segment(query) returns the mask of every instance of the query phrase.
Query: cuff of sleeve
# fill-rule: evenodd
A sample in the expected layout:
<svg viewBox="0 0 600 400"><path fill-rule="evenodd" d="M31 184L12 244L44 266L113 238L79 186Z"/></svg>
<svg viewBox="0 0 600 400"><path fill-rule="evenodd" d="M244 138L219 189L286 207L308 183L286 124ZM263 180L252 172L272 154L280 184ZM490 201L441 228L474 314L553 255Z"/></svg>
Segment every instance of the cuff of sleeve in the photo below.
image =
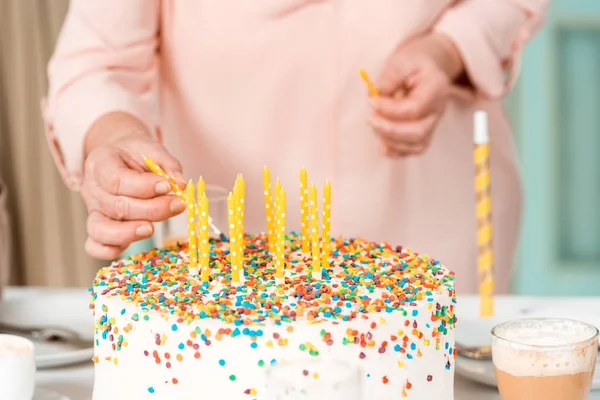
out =
<svg viewBox="0 0 600 400"><path fill-rule="evenodd" d="M84 143L87 133L94 123L102 116L111 112L124 112L133 115L146 125L150 133L157 137L156 127L151 123L152 119L145 104L141 104L124 97L110 96L110 102L99 98L103 96L85 96L85 105L71 94L64 92L60 99L63 106L54 108L54 104L46 104L46 100L42 100L42 111L49 147L64 182L71 190L79 191L83 175L84 151ZM69 109L63 104L76 104L77 108Z"/></svg>
<svg viewBox="0 0 600 400"><path fill-rule="evenodd" d="M502 97L506 91L505 69L501 60L499 60L492 47L487 41L486 37L482 33L481 29L473 19L466 20L463 16L457 13L447 13L439 22L435 27L435 31L446 35L452 39L462 57L466 72L468 76L478 92L489 98L494 99Z"/></svg>

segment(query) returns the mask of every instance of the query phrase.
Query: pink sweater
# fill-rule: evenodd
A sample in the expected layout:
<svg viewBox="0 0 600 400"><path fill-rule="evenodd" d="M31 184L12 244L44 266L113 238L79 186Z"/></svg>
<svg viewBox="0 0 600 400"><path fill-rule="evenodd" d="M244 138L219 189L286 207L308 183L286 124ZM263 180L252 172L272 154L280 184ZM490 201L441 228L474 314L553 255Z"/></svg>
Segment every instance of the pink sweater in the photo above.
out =
<svg viewBox="0 0 600 400"><path fill-rule="evenodd" d="M127 111L145 122L160 139L182 163L185 175L194 179L201 175L210 183L230 188L237 173L244 173L247 194L246 223L249 231L265 231L261 171L266 164L288 190L288 225L297 231L300 217L299 196L294 196L300 167L307 167L309 179L320 185L329 177L333 187L332 221L333 233L392 242L430 253L456 272L459 291L475 291L477 286L472 131L472 113L477 109L488 110L492 137L491 157L494 228L498 292L506 292L518 235L521 195L513 142L499 101L516 75L521 48L538 27L548 0L366 0L161 0L73 0L49 70L50 88L45 115L50 143L66 182L76 190L82 175L82 146L85 134L96 119L109 111ZM370 111L364 86L356 71L363 67L375 77L393 48L420 33L434 30L447 34L455 41L477 92L457 89L427 152L421 156L392 161L378 153L378 140L365 122Z"/></svg>

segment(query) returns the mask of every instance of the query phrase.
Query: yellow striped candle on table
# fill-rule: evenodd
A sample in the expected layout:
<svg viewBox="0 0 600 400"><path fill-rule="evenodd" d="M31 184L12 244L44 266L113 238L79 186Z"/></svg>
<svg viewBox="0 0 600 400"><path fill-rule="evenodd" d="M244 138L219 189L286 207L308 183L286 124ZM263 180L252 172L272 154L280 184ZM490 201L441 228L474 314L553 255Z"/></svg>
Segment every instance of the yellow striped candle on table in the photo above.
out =
<svg viewBox="0 0 600 400"><path fill-rule="evenodd" d="M303 167L300 172L300 195L301 217L301 247L303 253L310 253L309 229L309 225L308 188L307 172Z"/></svg>
<svg viewBox="0 0 600 400"><path fill-rule="evenodd" d="M492 316L494 312L493 300L494 282L492 235L491 181L489 163L489 138L486 112L479 111L474 114L474 153L475 177L477 232L479 289L480 299L480 317L487 317Z"/></svg>
<svg viewBox="0 0 600 400"><path fill-rule="evenodd" d="M274 213L273 196L271 192L271 182L270 173L269 169L265 166L263 170L263 179L264 197L266 217L267 229L267 234L269 245L269 252L274 255Z"/></svg>
<svg viewBox="0 0 600 400"><path fill-rule="evenodd" d="M188 237L189 261L188 268L191 275L198 275L197 242L196 206L195 203L195 191L193 182L190 180L186 188L186 201L188 225Z"/></svg>
<svg viewBox="0 0 600 400"><path fill-rule="evenodd" d="M331 254L331 213L331 186L328 180L324 183L323 194L323 218L322 225L323 223L322 246L322 255L321 257L324 269L328 269L330 267L329 258Z"/></svg>
<svg viewBox="0 0 600 400"><path fill-rule="evenodd" d="M314 184L311 184L310 191L310 210L311 232L311 241L312 259L311 270L313 278L320 280L322 276L320 257L319 229L318 206L317 190Z"/></svg>
<svg viewBox="0 0 600 400"><path fill-rule="evenodd" d="M359 72L361 77L365 83L367 87L370 96L375 97L379 95L379 91L374 84L367 73L364 69L360 69Z"/></svg>
<svg viewBox="0 0 600 400"><path fill-rule="evenodd" d="M199 246L200 258L201 278L202 282L209 282L210 262L210 247L209 242L208 221L209 209L208 198L204 192L200 200L200 205L199 236Z"/></svg>

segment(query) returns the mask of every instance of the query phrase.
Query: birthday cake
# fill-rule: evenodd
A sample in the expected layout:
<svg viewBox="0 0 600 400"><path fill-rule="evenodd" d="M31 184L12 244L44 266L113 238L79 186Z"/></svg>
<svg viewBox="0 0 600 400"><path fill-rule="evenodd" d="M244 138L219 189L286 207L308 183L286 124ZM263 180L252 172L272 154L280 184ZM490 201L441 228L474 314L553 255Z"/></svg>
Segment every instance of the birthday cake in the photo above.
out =
<svg viewBox="0 0 600 400"><path fill-rule="evenodd" d="M245 251L243 281L235 285L231 283L230 243L224 239L210 239L210 279L205 283L187 269L187 244L169 249L157 249L118 261L98 272L92 288L92 306L95 317L95 375L94 400L145 399L268 399L268 369L287 363L306 363L307 367L290 380L301 386L304 380L320 380L319 375L310 369L316 361L343 363L358 368L358 381L365 399L452 399L455 354L453 330L456 322L453 274L437 261L404 248L358 239L332 239L328 267L320 278L311 273L311 256L302 251L300 234L288 233L285 245L285 279L279 281L266 235L245 235L243 241Z"/></svg>

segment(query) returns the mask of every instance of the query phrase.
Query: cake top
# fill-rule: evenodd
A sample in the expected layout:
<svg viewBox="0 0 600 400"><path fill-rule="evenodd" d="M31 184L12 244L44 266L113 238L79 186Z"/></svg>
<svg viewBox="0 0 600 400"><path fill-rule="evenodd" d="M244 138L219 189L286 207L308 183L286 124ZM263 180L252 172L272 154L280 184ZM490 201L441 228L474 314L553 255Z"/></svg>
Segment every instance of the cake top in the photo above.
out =
<svg viewBox="0 0 600 400"><path fill-rule="evenodd" d="M311 256L301 252L301 241L298 234L292 233L286 237L286 262L285 283L276 284L274 261L269 253L267 235L245 235L245 270L246 282L233 286L230 281L229 243L223 239L210 240L210 263L212 271L210 282L203 282L188 272L187 259L188 248L185 244L173 249L155 249L120 260L99 271L94 281L93 300L99 295L117 297L133 304L143 312L151 310L165 315L178 316L180 322L211 318L238 325L262 324L269 321L279 324L299 320L314 322L325 320L344 321L355 319L367 313L400 311L414 314L420 302L434 303L439 295L454 297L454 275L439 262L425 255L420 255L400 246L393 247L385 243L376 243L358 239L332 239L331 267L321 280L314 279L310 273ZM438 310L442 319L447 310Z"/></svg>

